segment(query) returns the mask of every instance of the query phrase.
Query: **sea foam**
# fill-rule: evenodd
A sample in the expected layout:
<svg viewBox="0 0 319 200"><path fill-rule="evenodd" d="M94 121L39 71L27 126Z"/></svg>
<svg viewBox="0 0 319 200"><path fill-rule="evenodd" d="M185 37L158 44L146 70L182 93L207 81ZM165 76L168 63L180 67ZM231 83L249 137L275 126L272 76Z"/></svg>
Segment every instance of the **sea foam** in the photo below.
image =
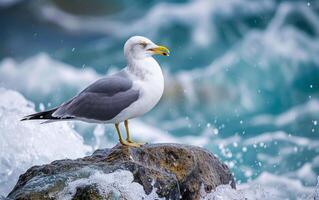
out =
<svg viewBox="0 0 319 200"><path fill-rule="evenodd" d="M57 159L72 158L82 157L93 150L91 147L84 144L83 138L66 123L46 124L42 125L37 122L19 121L24 116L35 112L33 104L25 99L21 94L15 91L0 88L0 134L1 138L0 143L0 195L5 195L11 190L18 179L19 175L25 172L29 167L50 162Z"/></svg>
<svg viewBox="0 0 319 200"><path fill-rule="evenodd" d="M159 200L163 198L159 198L154 189L151 193L147 195L144 190L142 185L134 181L133 175L130 171L122 170L118 170L112 173L106 174L100 171L92 169L87 168L77 172L82 175L86 173L86 177L74 180L70 179L67 183L65 188L57 194L58 198L62 200L68 200L72 198L76 192L76 187L83 187L87 185L96 185L98 190L102 197L109 199L125 199L129 200L138 199L152 200L157 199Z"/></svg>

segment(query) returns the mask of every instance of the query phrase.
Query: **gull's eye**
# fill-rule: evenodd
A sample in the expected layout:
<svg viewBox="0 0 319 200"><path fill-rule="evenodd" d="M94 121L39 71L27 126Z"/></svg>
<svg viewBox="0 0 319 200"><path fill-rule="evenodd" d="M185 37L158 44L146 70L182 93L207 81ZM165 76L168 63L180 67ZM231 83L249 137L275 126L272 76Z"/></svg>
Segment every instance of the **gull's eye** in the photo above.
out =
<svg viewBox="0 0 319 200"><path fill-rule="evenodd" d="M142 48L146 48L147 44L146 42L140 42L139 44Z"/></svg>

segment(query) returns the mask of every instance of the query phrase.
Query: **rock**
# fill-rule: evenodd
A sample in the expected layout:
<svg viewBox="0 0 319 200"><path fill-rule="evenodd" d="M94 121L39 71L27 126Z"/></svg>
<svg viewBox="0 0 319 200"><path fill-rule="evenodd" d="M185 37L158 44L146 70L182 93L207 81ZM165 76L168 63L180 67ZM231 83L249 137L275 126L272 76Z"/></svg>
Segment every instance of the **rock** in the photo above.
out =
<svg viewBox="0 0 319 200"><path fill-rule="evenodd" d="M224 184L229 184L235 189L235 183L231 174L227 166L219 161L218 159L205 149L193 146L177 144L147 144L140 148L132 148L118 145L110 149L106 149L98 150L90 156L74 160L59 160L43 166L35 166L19 177L17 184L8 196L8 198L17 199L58 199L63 196L64 197L69 196L69 199L146 199L155 199L154 195L166 199L179 199L192 200L200 199L200 191L211 192L219 185ZM138 198L133 195L140 195Z"/></svg>

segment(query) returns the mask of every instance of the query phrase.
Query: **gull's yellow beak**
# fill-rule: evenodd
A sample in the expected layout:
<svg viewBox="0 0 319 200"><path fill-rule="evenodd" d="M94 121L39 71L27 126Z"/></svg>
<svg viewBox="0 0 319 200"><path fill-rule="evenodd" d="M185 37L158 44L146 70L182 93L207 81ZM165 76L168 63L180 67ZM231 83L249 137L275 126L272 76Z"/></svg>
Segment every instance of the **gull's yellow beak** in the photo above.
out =
<svg viewBox="0 0 319 200"><path fill-rule="evenodd" d="M155 54L157 54L165 56L169 56L169 49L164 46L157 46L157 47L149 49L151 51Z"/></svg>

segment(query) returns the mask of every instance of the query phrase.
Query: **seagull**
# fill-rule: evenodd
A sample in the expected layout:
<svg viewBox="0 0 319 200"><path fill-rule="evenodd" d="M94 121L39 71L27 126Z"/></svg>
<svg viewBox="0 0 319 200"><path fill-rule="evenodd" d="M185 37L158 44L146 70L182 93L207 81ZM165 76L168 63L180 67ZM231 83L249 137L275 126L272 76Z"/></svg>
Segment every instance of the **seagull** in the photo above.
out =
<svg viewBox="0 0 319 200"><path fill-rule="evenodd" d="M164 88L164 80L162 71L160 66L156 60L151 56L158 54L158 55L169 56L170 51L166 47L157 45L147 38L140 36L133 36L127 40L124 46L124 54L127 64L127 66L117 73L109 75L94 82L74 97L58 106L53 109L25 116L21 121L28 120L46 120L45 123L50 122L70 120L78 120L90 123L114 124L117 132L120 144L132 147L139 147L143 144L131 141L131 139L127 120L141 116L151 110L159 101L163 94ZM119 128L120 122L124 122L126 133L126 140L123 139Z"/></svg>

